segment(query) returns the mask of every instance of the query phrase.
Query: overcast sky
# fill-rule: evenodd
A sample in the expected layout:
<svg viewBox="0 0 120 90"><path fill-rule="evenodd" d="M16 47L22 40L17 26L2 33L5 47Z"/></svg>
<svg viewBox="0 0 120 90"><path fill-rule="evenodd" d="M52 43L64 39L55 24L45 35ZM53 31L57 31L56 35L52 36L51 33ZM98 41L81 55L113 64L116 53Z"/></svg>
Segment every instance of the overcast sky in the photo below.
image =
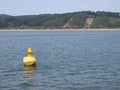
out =
<svg viewBox="0 0 120 90"><path fill-rule="evenodd" d="M120 12L120 0L0 0L0 14L18 15L27 15L42 14L46 14L51 13L49 14L58 13L64 13L80 11L89 11L87 10L94 11L107 11L116 12Z"/></svg>

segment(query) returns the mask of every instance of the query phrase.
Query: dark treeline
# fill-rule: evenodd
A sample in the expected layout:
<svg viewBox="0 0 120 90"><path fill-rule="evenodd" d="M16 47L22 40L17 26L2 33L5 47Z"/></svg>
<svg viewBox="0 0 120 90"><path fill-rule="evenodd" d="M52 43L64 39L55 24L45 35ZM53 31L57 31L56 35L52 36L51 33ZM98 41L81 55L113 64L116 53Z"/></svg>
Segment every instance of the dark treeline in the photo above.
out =
<svg viewBox="0 0 120 90"><path fill-rule="evenodd" d="M99 11L97 12L87 11L83 11L81 12L77 12L61 14L49 14L33 15L17 16L13 16L2 14L0 16L0 28L3 29L33 29L31 28L38 29L61 29L72 28L70 29L75 28L81 28L79 29L84 28L120 28L120 13L110 12Z"/></svg>

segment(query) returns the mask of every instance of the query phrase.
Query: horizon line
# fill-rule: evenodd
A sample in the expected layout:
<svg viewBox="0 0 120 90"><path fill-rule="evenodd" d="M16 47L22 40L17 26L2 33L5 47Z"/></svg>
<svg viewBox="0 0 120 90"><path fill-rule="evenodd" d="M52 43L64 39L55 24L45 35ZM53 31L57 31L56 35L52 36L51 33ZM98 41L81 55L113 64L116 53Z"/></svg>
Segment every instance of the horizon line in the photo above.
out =
<svg viewBox="0 0 120 90"><path fill-rule="evenodd" d="M34 15L39 15L52 14L50 15L54 14L52 15L57 14L64 14L71 13L84 12L90 11L91 12L96 12L94 13L99 12L107 12L116 13L120 13L120 12L116 11L110 11L100 10L96 11L88 10L85 10L81 11L76 11L64 12L60 12L56 13L58 12L54 13L56 12L52 13L42 13L36 14L38 13L34 14L24 14L18 15L14 15L3 13L0 14L0 15L4 15L15 16L21 16Z"/></svg>

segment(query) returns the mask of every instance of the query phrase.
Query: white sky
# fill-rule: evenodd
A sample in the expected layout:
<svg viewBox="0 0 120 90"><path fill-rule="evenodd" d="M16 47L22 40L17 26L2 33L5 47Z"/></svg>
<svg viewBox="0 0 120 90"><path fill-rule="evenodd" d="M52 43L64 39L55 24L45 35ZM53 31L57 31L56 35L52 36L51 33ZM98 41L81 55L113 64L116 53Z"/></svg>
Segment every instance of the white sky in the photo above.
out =
<svg viewBox="0 0 120 90"><path fill-rule="evenodd" d="M18 15L31 15L38 14L55 13L64 13L80 11L86 11L90 10L91 11L107 11L116 12L120 12L120 0L0 0L0 14Z"/></svg>

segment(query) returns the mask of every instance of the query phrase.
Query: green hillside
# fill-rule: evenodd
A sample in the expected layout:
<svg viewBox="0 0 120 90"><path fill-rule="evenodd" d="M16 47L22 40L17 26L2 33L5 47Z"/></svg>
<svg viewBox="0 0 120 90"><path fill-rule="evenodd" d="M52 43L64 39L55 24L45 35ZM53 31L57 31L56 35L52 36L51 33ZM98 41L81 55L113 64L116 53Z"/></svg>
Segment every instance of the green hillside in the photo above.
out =
<svg viewBox="0 0 120 90"><path fill-rule="evenodd" d="M33 15L17 16L13 16L2 14L0 16L0 28L3 29L33 29L90 29L88 28L92 29L109 28L120 28L120 14L116 12L107 12L101 11L95 12L87 11L83 11L81 12L77 12L61 14L49 14Z"/></svg>

